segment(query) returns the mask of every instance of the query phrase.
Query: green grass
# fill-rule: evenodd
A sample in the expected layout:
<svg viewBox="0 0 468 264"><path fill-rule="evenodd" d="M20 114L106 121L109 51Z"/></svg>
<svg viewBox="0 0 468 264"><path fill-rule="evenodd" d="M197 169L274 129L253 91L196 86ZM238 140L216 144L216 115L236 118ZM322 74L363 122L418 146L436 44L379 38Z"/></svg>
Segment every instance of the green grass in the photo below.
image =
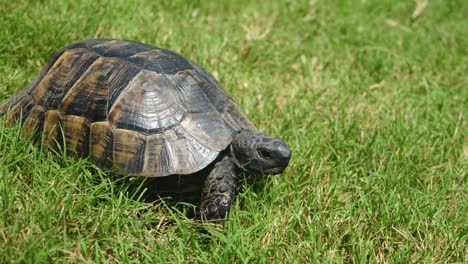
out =
<svg viewBox="0 0 468 264"><path fill-rule="evenodd" d="M0 127L0 262L28 263L76 262L93 263L162 262L237 263L328 263L448 263L468 261L467 120L468 80L468 4L463 0L434 0L423 6L424 1L271 1L261 4L254 1L78 1L0 1L0 100L7 98L29 83L54 51L75 41L96 37L109 37L135 40L175 50L204 66L215 75L262 131L284 138L295 152L290 166L284 174L250 184L243 183L229 220L220 224L199 223L186 218L183 213L163 202L143 203L126 193L129 184L118 184L87 161L66 159L61 155L46 155L28 140L20 137L18 127Z"/></svg>

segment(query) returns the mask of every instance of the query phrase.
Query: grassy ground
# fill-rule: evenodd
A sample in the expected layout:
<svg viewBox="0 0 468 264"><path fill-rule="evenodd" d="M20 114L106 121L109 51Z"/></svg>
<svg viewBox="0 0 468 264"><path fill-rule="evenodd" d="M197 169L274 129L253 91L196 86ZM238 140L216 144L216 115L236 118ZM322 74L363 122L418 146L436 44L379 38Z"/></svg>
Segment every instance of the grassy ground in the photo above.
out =
<svg viewBox="0 0 468 264"><path fill-rule="evenodd" d="M40 149L18 135L18 128L0 126L0 262L32 263L73 262L169 262L241 262L310 263L314 262L447 263L468 261L467 137L468 61L468 5L465 0L403 1L264 1L260 4L253 1L111 1L0 1L0 101L17 92L33 78L54 51L72 42L93 37L109 37L135 40L175 50L200 63L215 75L261 130L284 138L295 152L290 167L283 175L243 185L229 220L222 224L198 223L184 217L183 213L161 202L152 204L140 202L126 194L126 186L118 185L85 160L70 160L57 155L43 155Z"/></svg>

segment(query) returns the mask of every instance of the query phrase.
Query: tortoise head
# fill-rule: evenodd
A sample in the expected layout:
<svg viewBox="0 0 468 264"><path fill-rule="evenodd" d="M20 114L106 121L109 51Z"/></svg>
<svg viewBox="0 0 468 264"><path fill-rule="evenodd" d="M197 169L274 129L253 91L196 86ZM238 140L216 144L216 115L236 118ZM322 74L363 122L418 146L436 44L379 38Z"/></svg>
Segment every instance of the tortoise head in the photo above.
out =
<svg viewBox="0 0 468 264"><path fill-rule="evenodd" d="M281 139L269 136L256 131L242 131L234 137L230 150L235 164L250 174L279 174L283 172L287 166L291 157L291 151L289 148Z"/></svg>

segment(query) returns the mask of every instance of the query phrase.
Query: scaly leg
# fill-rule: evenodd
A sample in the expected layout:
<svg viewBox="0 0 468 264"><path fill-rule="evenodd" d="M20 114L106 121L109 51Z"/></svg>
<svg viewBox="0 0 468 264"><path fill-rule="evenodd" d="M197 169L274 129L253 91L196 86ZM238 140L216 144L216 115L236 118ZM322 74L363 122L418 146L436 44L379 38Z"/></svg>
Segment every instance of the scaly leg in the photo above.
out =
<svg viewBox="0 0 468 264"><path fill-rule="evenodd" d="M237 176L234 163L228 155L216 163L213 169L207 177L204 183L199 211L201 217L205 217L210 220L222 219L226 218L230 207L235 197L237 189Z"/></svg>

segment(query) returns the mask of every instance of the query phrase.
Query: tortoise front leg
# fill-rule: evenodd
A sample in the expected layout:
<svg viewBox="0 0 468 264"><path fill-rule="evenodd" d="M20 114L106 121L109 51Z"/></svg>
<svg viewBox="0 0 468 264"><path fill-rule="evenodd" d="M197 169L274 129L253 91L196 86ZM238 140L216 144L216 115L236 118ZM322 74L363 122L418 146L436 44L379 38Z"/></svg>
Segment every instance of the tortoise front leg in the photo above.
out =
<svg viewBox="0 0 468 264"><path fill-rule="evenodd" d="M217 162L205 181L203 187L199 212L201 217L205 217L210 220L213 220L226 218L230 207L235 197L237 186L237 177L234 164L231 158L227 156Z"/></svg>

